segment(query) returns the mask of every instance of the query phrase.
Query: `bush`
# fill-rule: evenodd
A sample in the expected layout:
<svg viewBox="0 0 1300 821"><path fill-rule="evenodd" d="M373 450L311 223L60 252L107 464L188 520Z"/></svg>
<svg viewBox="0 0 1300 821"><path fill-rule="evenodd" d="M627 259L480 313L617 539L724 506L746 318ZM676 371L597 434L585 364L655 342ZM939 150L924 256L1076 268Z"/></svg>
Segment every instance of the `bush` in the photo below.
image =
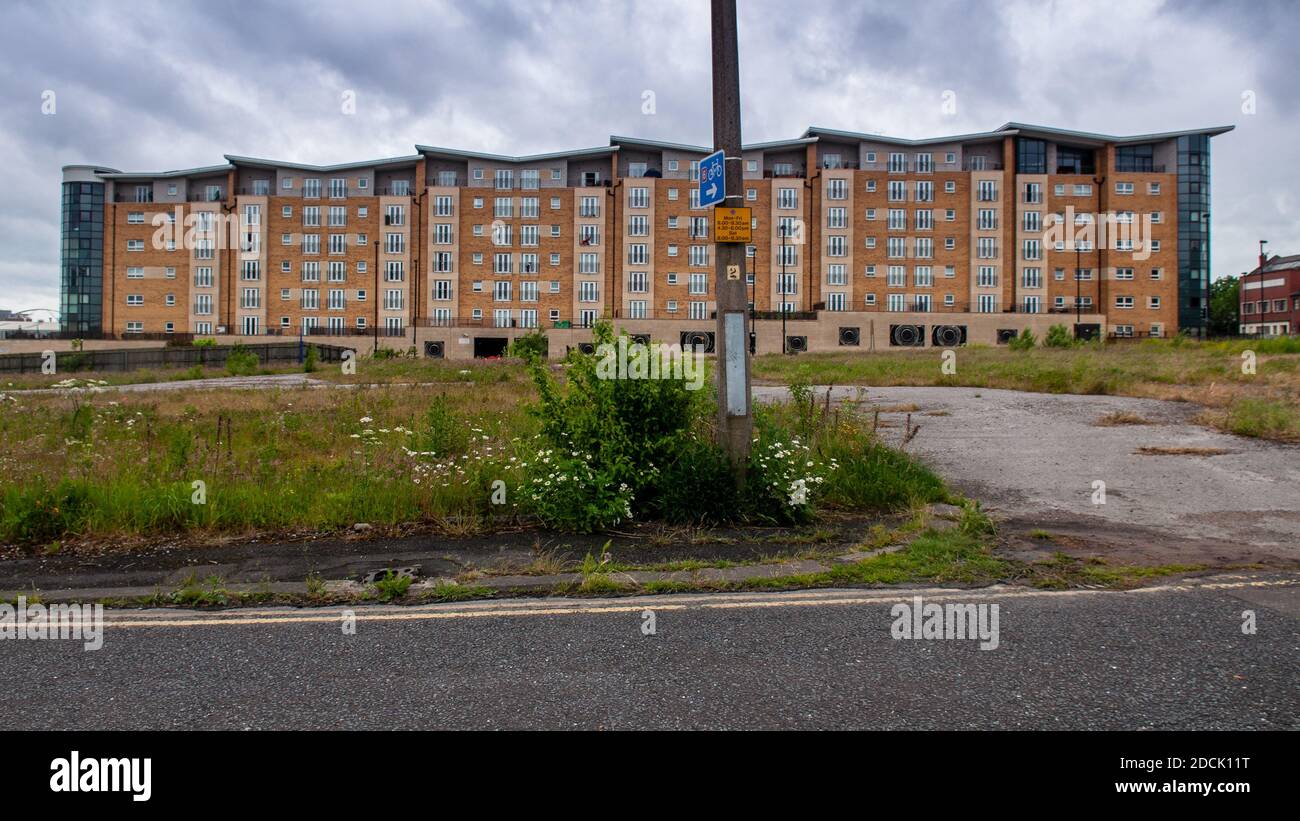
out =
<svg viewBox="0 0 1300 821"><path fill-rule="evenodd" d="M1032 350L1035 346L1037 342L1035 335L1029 328L1024 328L1021 333L1009 341L1008 345L1011 350L1020 351Z"/></svg>
<svg viewBox="0 0 1300 821"><path fill-rule="evenodd" d="M194 339L192 343L192 347L207 348L212 348L216 346L216 340L213 338L202 338L200 339Z"/></svg>
<svg viewBox="0 0 1300 821"><path fill-rule="evenodd" d="M307 348L303 365L303 371L307 373L311 373L316 371L318 367L318 352L316 347L309 345Z"/></svg>
<svg viewBox="0 0 1300 821"><path fill-rule="evenodd" d="M235 376L245 376L255 374L260 363L259 356L238 343L231 348L226 361L226 370L228 374Z"/></svg>
<svg viewBox="0 0 1300 821"><path fill-rule="evenodd" d="M549 343L546 334L540 330L536 330L516 338L511 345L509 351L509 355L526 360L531 360L535 358L545 359L548 355L549 349Z"/></svg>
<svg viewBox="0 0 1300 821"><path fill-rule="evenodd" d="M1060 348L1066 348L1074 346L1077 343L1072 334L1066 326L1061 324L1054 324L1049 329L1044 339L1044 345L1047 347Z"/></svg>
<svg viewBox="0 0 1300 821"><path fill-rule="evenodd" d="M646 500L652 516L677 524L719 525L732 521L741 510L741 500L735 483L735 473L725 452L712 441L692 437L684 440L676 455L660 470Z"/></svg>
<svg viewBox="0 0 1300 821"><path fill-rule="evenodd" d="M597 356L572 351L566 359L567 381L559 385L542 359L536 357L529 362L530 373L539 390L540 402L529 410L540 420L543 452L525 460L530 464L530 486L534 510L553 526L585 530L609 526L633 515L629 500L636 499L639 507L653 508L657 475L663 467L675 463L684 443L691 438L692 428L704 419L707 407L699 392L688 390L684 379L604 379L598 375ZM599 322L592 335L597 346L618 344L610 323Z"/></svg>

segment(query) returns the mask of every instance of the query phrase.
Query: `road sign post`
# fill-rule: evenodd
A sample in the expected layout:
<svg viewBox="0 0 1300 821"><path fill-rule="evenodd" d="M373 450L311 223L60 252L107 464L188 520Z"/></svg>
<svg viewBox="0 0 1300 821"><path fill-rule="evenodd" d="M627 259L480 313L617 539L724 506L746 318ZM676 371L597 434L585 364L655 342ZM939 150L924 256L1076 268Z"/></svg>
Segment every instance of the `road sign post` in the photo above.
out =
<svg viewBox="0 0 1300 821"><path fill-rule="evenodd" d="M743 485L751 448L753 428L749 346L747 342L746 314L748 309L745 277L746 249L752 217L741 205L743 188L736 7L736 0L712 0L713 98L715 152L700 163L699 207L718 206L714 208L717 380L718 408L718 440L734 467L738 486Z"/></svg>

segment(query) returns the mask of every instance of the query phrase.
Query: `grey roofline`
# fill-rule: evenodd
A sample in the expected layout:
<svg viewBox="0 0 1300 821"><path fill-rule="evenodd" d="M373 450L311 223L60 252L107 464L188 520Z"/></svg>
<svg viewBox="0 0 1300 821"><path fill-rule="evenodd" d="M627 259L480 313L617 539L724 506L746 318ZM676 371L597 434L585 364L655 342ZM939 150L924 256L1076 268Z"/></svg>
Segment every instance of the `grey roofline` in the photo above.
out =
<svg viewBox="0 0 1300 821"><path fill-rule="evenodd" d="M145 178L170 178L206 175L230 170L235 167L230 164L169 171L155 172L115 172L100 174L107 178L122 179Z"/></svg>
<svg viewBox="0 0 1300 821"><path fill-rule="evenodd" d="M790 139L770 141L748 144L742 146L742 151L761 150L769 150L781 148L791 148L806 145L817 142L817 138L813 137L799 137Z"/></svg>
<svg viewBox="0 0 1300 821"><path fill-rule="evenodd" d="M61 167L61 172L66 172L70 170L89 170L99 175L114 173L122 173L117 169L105 166L92 164L69 164Z"/></svg>
<svg viewBox="0 0 1300 821"><path fill-rule="evenodd" d="M960 142L969 142L990 141L1014 134L1017 132L1003 130L933 138L911 139L893 137L810 126L804 133L805 138L821 135L856 140L878 142L901 145L916 146Z"/></svg>
<svg viewBox="0 0 1300 821"><path fill-rule="evenodd" d="M1066 137L1084 141L1100 143L1108 142L1119 143L1141 143L1162 141L1184 136L1204 134L1210 136L1216 136L1234 130L1235 125L1217 126L1204 128L1124 136L1110 135L1010 122L1003 125L997 132L1010 133L1040 133Z"/></svg>
<svg viewBox="0 0 1300 821"><path fill-rule="evenodd" d="M707 154L712 152L711 148L688 144L657 140L611 135L609 139L610 144L615 146L625 144L680 151L688 153L698 153Z"/></svg>
<svg viewBox="0 0 1300 821"><path fill-rule="evenodd" d="M327 172L349 170L360 168L412 165L423 159L423 154L412 155L330 165L314 165L232 155L223 155L233 167L240 165L263 168L285 168L297 170Z"/></svg>
<svg viewBox="0 0 1300 821"><path fill-rule="evenodd" d="M513 163L533 162L563 158L607 155L618 152L618 146L604 146L531 155L511 156L422 145L415 145L422 158L429 155L461 159L478 159L496 162Z"/></svg>
<svg viewBox="0 0 1300 821"><path fill-rule="evenodd" d="M623 136L611 135L609 139L612 144L623 144L645 146L661 149L673 150L691 153L707 154L712 153L714 149L708 147ZM776 148L800 146L815 142L816 138L801 137L793 139L772 141L742 145L742 151L767 150Z"/></svg>

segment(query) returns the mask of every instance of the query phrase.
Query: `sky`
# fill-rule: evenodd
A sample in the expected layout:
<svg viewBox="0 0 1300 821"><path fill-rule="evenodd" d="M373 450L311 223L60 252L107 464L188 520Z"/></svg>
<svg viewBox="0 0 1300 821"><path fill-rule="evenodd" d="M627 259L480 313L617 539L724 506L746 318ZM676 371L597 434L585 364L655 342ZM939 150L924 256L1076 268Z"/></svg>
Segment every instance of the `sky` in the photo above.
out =
<svg viewBox="0 0 1300 821"><path fill-rule="evenodd" d="M333 2L65 2L4 0L0 15L0 147L10 160L0 165L0 309L57 308L61 166L91 162L125 170L164 170L221 164L225 153L323 165L410 154L417 143L496 153L527 154L608 144L610 134L711 145L709 4L706 0ZM796 137L809 125L914 138L992 130L1010 121L1113 134L1136 134L1231 124L1237 129L1212 141L1212 270L1215 277L1253 268L1259 238L1276 254L1300 253L1300 4L1294 0L948 1L739 0L742 124L745 143Z"/></svg>

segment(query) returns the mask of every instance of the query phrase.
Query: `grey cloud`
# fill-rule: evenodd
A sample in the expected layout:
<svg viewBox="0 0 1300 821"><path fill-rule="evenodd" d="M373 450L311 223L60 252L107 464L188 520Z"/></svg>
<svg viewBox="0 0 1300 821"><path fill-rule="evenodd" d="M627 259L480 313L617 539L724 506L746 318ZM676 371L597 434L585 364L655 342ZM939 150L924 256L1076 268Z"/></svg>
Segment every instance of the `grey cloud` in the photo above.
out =
<svg viewBox="0 0 1300 821"><path fill-rule="evenodd" d="M708 7L699 0L660 2L389 2L61 3L9 1L0 28L0 146L19 162L0 169L0 279L6 303L57 304L59 168L88 160L136 170L217 164L226 152L323 163L408 153L417 142L516 154L601 144L613 133L705 144L711 141ZM1010 119L1120 133L1238 122L1239 130L1216 141L1216 271L1239 271L1247 239L1265 230L1279 251L1300 249L1296 197L1300 172L1261 158L1288 156L1297 125L1297 16L1288 2L1167 2L1134 30L1119 30L1114 20L1135 4L928 3L740 0L743 121L748 141L793 137L809 124L920 137L988 129ZM1208 31L1223 38L1195 61L1202 74L1174 70L1186 40ZM1051 27L1034 35L1074 46L1027 55L1018 35L1045 15ZM1243 118L1235 84L1259 92L1260 115ZM958 114L950 118L939 111L940 95L949 88L958 93ZM358 115L346 118L338 110L343 89L357 92ZM40 115L40 92L58 92L58 115ZM642 91L655 92L657 113L641 113ZM1082 32L1064 22L1066 12L1087 14Z"/></svg>

